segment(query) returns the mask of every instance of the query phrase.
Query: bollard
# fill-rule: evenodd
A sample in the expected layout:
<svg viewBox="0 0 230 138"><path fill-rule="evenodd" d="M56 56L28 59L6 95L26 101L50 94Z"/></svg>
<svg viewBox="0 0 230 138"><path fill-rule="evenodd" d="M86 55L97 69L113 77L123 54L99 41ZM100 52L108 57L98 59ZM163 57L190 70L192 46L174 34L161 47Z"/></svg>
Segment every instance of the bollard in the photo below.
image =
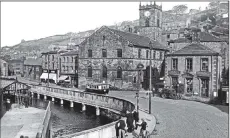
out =
<svg viewBox="0 0 230 138"><path fill-rule="evenodd" d="M84 104L82 104L82 111L86 111L86 105Z"/></svg>
<svg viewBox="0 0 230 138"><path fill-rule="evenodd" d="M74 104L71 100L70 105L70 107L74 107Z"/></svg>
<svg viewBox="0 0 230 138"><path fill-rule="evenodd" d="M99 116L100 114L100 108L98 107L96 107L96 116Z"/></svg>

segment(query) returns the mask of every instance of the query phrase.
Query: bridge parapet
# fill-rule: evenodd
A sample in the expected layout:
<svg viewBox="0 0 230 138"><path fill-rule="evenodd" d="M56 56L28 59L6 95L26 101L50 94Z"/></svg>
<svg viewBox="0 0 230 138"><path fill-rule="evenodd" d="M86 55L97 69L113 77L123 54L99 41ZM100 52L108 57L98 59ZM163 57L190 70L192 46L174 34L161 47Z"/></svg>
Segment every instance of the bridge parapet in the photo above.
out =
<svg viewBox="0 0 230 138"><path fill-rule="evenodd" d="M128 101L114 97L103 95L93 93L83 92L74 91L57 88L47 87L43 86L31 85L31 92L32 92L48 96L75 102L93 106L97 106L101 108L108 109L117 112L122 115L128 110L128 111L132 111L135 109L135 105L132 103Z"/></svg>

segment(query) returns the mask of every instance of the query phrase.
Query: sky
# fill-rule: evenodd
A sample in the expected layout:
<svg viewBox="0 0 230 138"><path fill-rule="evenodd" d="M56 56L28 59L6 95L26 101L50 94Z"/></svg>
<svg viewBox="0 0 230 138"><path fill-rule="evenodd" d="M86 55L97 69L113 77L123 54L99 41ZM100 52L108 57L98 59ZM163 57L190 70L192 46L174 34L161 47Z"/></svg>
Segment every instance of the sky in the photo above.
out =
<svg viewBox="0 0 230 138"><path fill-rule="evenodd" d="M65 34L69 32L76 32L85 31L93 29L100 27L104 25L112 25L124 21L130 21L135 20L139 18L139 6L140 2L1 2L1 46L12 46L20 43L22 39L27 41L46 37L54 35ZM158 5L162 4L163 11L171 10L173 6L183 4L187 4L188 9L199 9L200 6L203 11L209 2L157 2ZM142 2L142 4L146 4L151 2Z"/></svg>

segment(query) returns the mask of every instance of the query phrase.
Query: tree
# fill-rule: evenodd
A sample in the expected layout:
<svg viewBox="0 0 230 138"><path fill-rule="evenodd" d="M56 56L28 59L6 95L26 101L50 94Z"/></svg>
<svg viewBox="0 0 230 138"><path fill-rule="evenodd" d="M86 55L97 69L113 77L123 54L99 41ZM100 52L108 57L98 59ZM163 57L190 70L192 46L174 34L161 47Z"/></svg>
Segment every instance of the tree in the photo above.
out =
<svg viewBox="0 0 230 138"><path fill-rule="evenodd" d="M218 1L213 1L215 2L210 2L208 6L208 7L212 9L213 8L217 7L218 6L220 2Z"/></svg>
<svg viewBox="0 0 230 138"><path fill-rule="evenodd" d="M188 9L187 5L177 5L172 8L172 12L177 15L178 14L184 14Z"/></svg>

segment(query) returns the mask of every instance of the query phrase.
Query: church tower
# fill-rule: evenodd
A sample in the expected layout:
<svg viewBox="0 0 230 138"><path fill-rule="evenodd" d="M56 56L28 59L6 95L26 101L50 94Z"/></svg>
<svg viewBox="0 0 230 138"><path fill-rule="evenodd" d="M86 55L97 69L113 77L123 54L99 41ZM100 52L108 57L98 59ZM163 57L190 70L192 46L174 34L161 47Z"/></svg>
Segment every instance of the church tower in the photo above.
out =
<svg viewBox="0 0 230 138"><path fill-rule="evenodd" d="M157 41L161 42L162 30L162 6L161 6L156 5L155 1L153 5L151 1L150 5L141 5L141 3L140 2L139 9L139 30L138 28L139 35L147 36L148 37L153 40L159 40Z"/></svg>

